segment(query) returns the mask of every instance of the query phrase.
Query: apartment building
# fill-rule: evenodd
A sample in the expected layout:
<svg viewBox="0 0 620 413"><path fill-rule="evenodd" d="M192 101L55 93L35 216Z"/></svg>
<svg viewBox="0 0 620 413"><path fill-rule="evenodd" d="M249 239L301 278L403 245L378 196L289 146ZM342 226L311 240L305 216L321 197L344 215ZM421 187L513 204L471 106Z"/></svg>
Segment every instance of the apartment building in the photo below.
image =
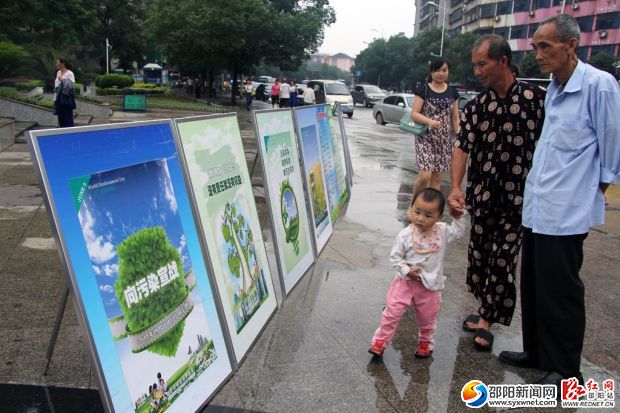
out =
<svg viewBox="0 0 620 413"><path fill-rule="evenodd" d="M441 28L445 21L445 35L452 38L463 32L474 32L480 35L499 34L508 40L512 48L515 63L519 62L531 47L531 38L541 22L549 17L563 12L574 16L578 22L582 33L579 47L577 53L582 60L587 60L591 55L602 52L618 57L620 53L620 0L592 0L586 1L566 0L438 0L429 2L429 0L416 0L416 10L414 36L431 27Z"/></svg>

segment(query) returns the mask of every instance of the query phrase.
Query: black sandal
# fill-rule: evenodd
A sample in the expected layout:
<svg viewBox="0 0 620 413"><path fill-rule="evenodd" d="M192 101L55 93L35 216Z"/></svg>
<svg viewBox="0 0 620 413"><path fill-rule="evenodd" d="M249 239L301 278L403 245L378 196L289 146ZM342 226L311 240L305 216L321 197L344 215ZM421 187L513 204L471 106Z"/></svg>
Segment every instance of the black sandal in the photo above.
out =
<svg viewBox="0 0 620 413"><path fill-rule="evenodd" d="M482 328L478 328L475 332L474 340L474 344L479 350L484 351L490 351L492 348L494 340L493 334L488 330ZM487 341L488 345L482 344L476 341L476 338L481 338Z"/></svg>
<svg viewBox="0 0 620 413"><path fill-rule="evenodd" d="M472 328L467 325L467 323L473 323L477 324L480 320L480 316L475 314L471 314L463 321L462 326L462 327L465 331L472 332L476 332L477 328Z"/></svg>

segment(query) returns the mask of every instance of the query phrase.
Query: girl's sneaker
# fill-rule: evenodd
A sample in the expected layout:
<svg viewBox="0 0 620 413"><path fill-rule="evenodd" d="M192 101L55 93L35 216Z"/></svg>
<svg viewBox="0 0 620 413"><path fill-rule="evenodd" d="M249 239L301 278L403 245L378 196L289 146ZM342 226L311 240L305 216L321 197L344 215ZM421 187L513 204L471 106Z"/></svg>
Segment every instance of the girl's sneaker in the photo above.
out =
<svg viewBox="0 0 620 413"><path fill-rule="evenodd" d="M371 344L371 346L368 352L373 355L378 357L382 357L383 354L385 349L385 345L384 341L380 340L374 340Z"/></svg>
<svg viewBox="0 0 620 413"><path fill-rule="evenodd" d="M429 342L420 342L416 351L414 355L419 358L426 358L430 357L433 351L433 350L429 348Z"/></svg>

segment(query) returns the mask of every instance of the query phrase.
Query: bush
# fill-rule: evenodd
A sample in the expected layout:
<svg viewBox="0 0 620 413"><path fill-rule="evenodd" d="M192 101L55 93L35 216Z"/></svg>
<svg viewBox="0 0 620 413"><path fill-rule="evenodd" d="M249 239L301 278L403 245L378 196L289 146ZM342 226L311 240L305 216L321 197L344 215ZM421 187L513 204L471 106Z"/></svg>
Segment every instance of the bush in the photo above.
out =
<svg viewBox="0 0 620 413"><path fill-rule="evenodd" d="M39 106L47 108L54 108L54 104L52 100L45 99L43 98L31 97L18 92L14 88L0 87L0 97L3 97L14 100Z"/></svg>
<svg viewBox="0 0 620 413"><path fill-rule="evenodd" d="M134 81L132 77L118 74L108 74L104 75L96 76L95 82L96 86L102 88L114 88L112 87L123 88L128 87L133 85Z"/></svg>
<svg viewBox="0 0 620 413"><path fill-rule="evenodd" d="M154 89L146 90L148 89L129 88L125 88L121 89L117 88L104 88L96 87L97 95L104 96L109 95L107 96L114 95L137 95L141 94L156 95L163 94L166 92L162 89Z"/></svg>
<svg viewBox="0 0 620 413"><path fill-rule="evenodd" d="M28 80L30 81L20 83L16 83L15 86L17 90L24 91L29 91L37 87L44 87L45 83L43 81L39 80Z"/></svg>

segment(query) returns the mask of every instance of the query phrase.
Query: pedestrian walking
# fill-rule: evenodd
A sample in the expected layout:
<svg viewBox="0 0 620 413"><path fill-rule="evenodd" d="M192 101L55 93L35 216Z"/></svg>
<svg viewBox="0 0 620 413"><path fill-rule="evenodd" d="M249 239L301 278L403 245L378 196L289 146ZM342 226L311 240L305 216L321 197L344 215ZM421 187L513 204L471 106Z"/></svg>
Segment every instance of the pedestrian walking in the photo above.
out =
<svg viewBox="0 0 620 413"><path fill-rule="evenodd" d="M303 96L304 96L304 104L307 105L312 105L316 103L316 101L315 92L313 88L309 86L305 88Z"/></svg>
<svg viewBox="0 0 620 413"><path fill-rule="evenodd" d="M466 282L468 289L480 303L476 312L468 316L462 324L464 329L475 333L474 344L479 350L491 350L495 338L490 330L493 323L510 325L516 304L515 270L521 243L521 219L524 184L541 130L544 117L544 92L540 87L517 81L511 71L511 49L506 40L497 34L480 37L473 45L472 58L474 72L486 89L466 105L461 116L461 131L456 140L451 163L451 193L447 201L451 208L469 208L472 221L468 251L468 265ZM466 198L461 191L461 184L468 164L468 172Z"/></svg>
<svg viewBox="0 0 620 413"><path fill-rule="evenodd" d="M609 185L620 181L620 88L614 77L579 60L576 52L580 39L580 30L577 21L570 15L562 14L543 20L533 37L532 42L542 74L553 73L553 79L548 88L545 106L546 118L525 187L523 218L524 230L520 287L521 293L523 352L504 351L499 354L499 360L512 365L539 368L548 372L546 376L535 383L560 386L561 380L576 376L583 385L580 363L586 322L584 296L584 286L579 274L583 259L583 245L590 228L604 223L605 205L604 195Z"/></svg>
<svg viewBox="0 0 620 413"><path fill-rule="evenodd" d="M249 80L246 80L245 89L244 91L246 99L246 108L249 112L250 111L252 102L252 98L253 86L251 80L247 79Z"/></svg>
<svg viewBox="0 0 620 413"><path fill-rule="evenodd" d="M290 107L294 107L298 106L297 95L297 87L296 83L293 79L291 82L290 91Z"/></svg>
<svg viewBox="0 0 620 413"><path fill-rule="evenodd" d="M74 127L74 122L73 111L76 107L75 96L75 77L72 71L72 66L65 58L58 58L56 61L57 70L54 82L54 110L58 120L59 127Z"/></svg>
<svg viewBox="0 0 620 413"><path fill-rule="evenodd" d="M194 82L195 86L195 95L197 99L200 99L204 87L203 86L204 84L202 79L198 78L196 78Z"/></svg>
<svg viewBox="0 0 620 413"><path fill-rule="evenodd" d="M445 199L441 192L433 188L425 188L415 194L407 214L412 223L399 233L390 253L390 261L397 271L386 297L387 304L382 314L380 326L376 331L371 341L370 354L381 357L392 339L402 316L409 307L414 306L419 329L418 338L418 347L414 355L424 359L432 354L434 346L434 334L441 301L441 291L444 287L446 278L443 273L443 262L448 243L463 237L467 229L466 211L454 209L451 212L456 219L450 224L438 221L442 218L445 205Z"/></svg>
<svg viewBox="0 0 620 413"><path fill-rule="evenodd" d="M279 105L281 108L284 107L289 107L290 105L290 98L291 88L289 84L285 81L283 81L280 86L279 95Z"/></svg>
<svg viewBox="0 0 620 413"><path fill-rule="evenodd" d="M427 82L419 86L416 91L411 114L411 118L416 122L428 125L428 133L421 135L417 135L415 139L416 160L419 171L414 187L414 193L428 186L439 190L443 173L450 170L454 134L459 131L458 93L455 87L448 85L449 63L445 58L434 58L430 64L430 71Z"/></svg>
<svg viewBox="0 0 620 413"><path fill-rule="evenodd" d="M271 90L271 98L272 108L276 107L274 106L279 104L280 88L280 84L279 80L276 80L274 85L272 85Z"/></svg>

